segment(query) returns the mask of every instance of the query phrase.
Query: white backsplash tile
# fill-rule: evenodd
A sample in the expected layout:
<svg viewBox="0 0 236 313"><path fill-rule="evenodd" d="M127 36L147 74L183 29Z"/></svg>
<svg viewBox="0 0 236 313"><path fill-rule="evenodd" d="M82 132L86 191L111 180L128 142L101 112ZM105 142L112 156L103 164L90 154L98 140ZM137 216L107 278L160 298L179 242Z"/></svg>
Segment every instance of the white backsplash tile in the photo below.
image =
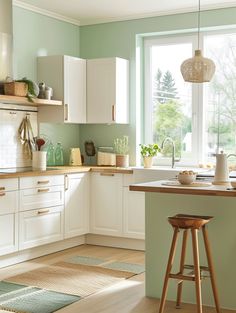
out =
<svg viewBox="0 0 236 313"><path fill-rule="evenodd" d="M23 151L23 147L20 141L18 134L18 130L23 118L28 114L33 130L34 136L37 136L38 132L37 117L37 112L26 112L11 110L0 110L0 168L17 167L22 167L31 166L31 161L28 157Z"/></svg>

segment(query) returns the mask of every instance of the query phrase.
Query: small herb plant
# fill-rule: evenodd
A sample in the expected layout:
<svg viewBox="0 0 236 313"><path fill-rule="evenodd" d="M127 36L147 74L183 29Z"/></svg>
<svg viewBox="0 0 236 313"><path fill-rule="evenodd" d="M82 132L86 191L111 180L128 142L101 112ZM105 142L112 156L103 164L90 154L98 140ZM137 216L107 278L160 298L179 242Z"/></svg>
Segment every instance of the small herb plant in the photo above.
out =
<svg viewBox="0 0 236 313"><path fill-rule="evenodd" d="M160 153L160 149L158 145L159 144L140 144L141 149L141 153L142 157L152 157L156 156L159 151Z"/></svg>
<svg viewBox="0 0 236 313"><path fill-rule="evenodd" d="M25 77L24 78L17 80L14 81L18 82L22 82L26 84L27 84L28 88L28 90L27 97L30 102L34 102L33 101L32 99L37 97L36 93L35 92L35 86L33 82L33 81L30 80Z"/></svg>
<svg viewBox="0 0 236 313"><path fill-rule="evenodd" d="M128 141L128 136L123 136L123 138L116 138L114 141L114 150L116 154L125 155L127 155L129 150Z"/></svg>

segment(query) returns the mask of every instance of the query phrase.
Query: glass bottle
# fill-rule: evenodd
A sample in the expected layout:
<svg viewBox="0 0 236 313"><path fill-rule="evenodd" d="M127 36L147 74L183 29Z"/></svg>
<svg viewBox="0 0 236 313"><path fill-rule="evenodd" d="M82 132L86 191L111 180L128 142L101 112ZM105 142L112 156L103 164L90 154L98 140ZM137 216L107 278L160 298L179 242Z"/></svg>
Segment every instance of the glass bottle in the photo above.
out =
<svg viewBox="0 0 236 313"><path fill-rule="evenodd" d="M59 166L64 165L63 149L61 144L62 143L58 142L55 149L55 165Z"/></svg>
<svg viewBox="0 0 236 313"><path fill-rule="evenodd" d="M47 149L47 166L55 166L55 154L54 147L52 143L53 142L50 142Z"/></svg>

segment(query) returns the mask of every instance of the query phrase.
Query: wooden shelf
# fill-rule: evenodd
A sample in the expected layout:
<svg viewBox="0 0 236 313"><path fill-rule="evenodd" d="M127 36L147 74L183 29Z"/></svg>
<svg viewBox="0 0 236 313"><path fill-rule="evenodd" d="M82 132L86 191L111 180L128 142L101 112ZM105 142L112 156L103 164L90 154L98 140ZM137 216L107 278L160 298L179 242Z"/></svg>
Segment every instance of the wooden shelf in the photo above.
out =
<svg viewBox="0 0 236 313"><path fill-rule="evenodd" d="M58 106L62 105L62 101L56 100L52 100L40 99L36 98L32 99L33 101L34 102L30 102L26 97L18 97L14 96L0 95L0 104L1 102L3 103L16 104L20 105L39 106Z"/></svg>

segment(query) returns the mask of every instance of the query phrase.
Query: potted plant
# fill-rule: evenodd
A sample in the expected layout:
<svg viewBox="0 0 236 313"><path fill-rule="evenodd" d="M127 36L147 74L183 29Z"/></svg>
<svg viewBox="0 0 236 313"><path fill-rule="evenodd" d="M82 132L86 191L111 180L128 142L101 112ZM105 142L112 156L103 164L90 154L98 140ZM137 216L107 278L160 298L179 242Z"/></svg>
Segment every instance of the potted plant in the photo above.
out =
<svg viewBox="0 0 236 313"><path fill-rule="evenodd" d="M119 167L129 167L129 157L128 153L129 149L128 142L128 136L123 136L123 138L116 138L114 141L114 150L116 154L116 166Z"/></svg>
<svg viewBox="0 0 236 313"><path fill-rule="evenodd" d="M6 95L19 96L23 97L27 97L30 102L33 102L33 98L35 98L38 96L39 90L39 89L36 83L31 80L30 80L25 77L21 79L17 80L12 80L9 76L8 78L7 76L6 81L4 84L4 92Z"/></svg>
<svg viewBox="0 0 236 313"><path fill-rule="evenodd" d="M140 144L141 150L141 154L143 158L144 168L148 168L152 167L153 157L157 155L160 150L159 145L155 143L153 144Z"/></svg>

